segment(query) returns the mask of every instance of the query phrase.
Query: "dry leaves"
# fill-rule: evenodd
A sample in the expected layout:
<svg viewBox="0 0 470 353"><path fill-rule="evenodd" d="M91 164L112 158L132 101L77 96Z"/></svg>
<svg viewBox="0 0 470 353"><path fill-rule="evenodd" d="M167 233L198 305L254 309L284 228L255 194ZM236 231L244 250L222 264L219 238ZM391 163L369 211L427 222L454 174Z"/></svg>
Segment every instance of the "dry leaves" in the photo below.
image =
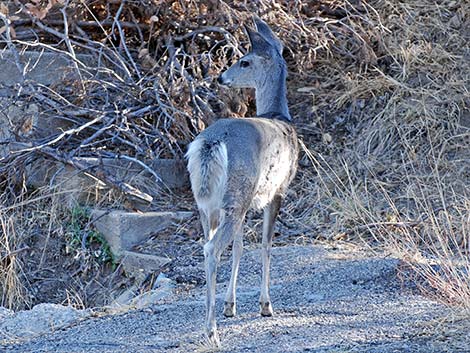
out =
<svg viewBox="0 0 470 353"><path fill-rule="evenodd" d="M39 0L30 0L30 2L24 5L28 9L29 13L40 20L43 20L47 15L52 8L56 5L63 5L65 1L66 0L48 0L46 6L43 5L43 1Z"/></svg>

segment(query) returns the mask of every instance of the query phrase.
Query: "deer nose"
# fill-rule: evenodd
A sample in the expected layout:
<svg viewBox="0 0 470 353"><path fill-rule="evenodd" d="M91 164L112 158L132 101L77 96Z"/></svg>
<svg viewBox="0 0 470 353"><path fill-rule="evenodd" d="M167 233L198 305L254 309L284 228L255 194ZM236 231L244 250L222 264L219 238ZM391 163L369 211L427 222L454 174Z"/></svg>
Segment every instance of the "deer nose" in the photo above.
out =
<svg viewBox="0 0 470 353"><path fill-rule="evenodd" d="M224 77L224 74L222 74L217 78L217 82L221 85L224 86L231 87L232 81L230 78Z"/></svg>

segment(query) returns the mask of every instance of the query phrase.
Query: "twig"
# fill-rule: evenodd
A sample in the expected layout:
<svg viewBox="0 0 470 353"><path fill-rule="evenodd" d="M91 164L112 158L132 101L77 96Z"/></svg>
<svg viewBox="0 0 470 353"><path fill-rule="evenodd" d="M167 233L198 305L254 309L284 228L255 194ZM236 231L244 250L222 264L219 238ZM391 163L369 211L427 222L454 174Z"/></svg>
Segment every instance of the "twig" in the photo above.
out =
<svg viewBox="0 0 470 353"><path fill-rule="evenodd" d="M126 43L126 38L124 32L120 23L119 18L124 8L124 6L126 2L127 1L123 0L115 16L114 21L114 22L112 27L113 29L115 24L118 29L118 31L121 39L119 44L123 47L128 59L131 63L135 73L138 77L140 82L142 78L140 71L130 53Z"/></svg>
<svg viewBox="0 0 470 353"><path fill-rule="evenodd" d="M93 21L76 21L72 20L69 21L70 25L75 25L80 27L89 28L93 28L112 27L114 23L114 20L105 20L97 22ZM150 28L150 26L144 23L136 23L123 21L119 24L124 28L131 28L140 29L146 30ZM33 24L35 22L31 19L19 19L10 22L15 26L21 26ZM58 26L63 25L63 22L59 20L54 20L44 19L41 21L45 24L52 26Z"/></svg>
<svg viewBox="0 0 470 353"><path fill-rule="evenodd" d="M121 68L125 70L128 79L132 79L132 76L127 66L114 44L113 41L109 41L109 42L114 50L114 54L118 60L121 64ZM104 28L100 23L100 22L93 12L84 1L83 4L86 8L91 16L92 16L99 27L103 32L105 34L109 37L109 35ZM102 43L100 44L104 47Z"/></svg>
<svg viewBox="0 0 470 353"><path fill-rule="evenodd" d="M111 128L115 120L115 118L107 121L104 125L104 126L99 129L93 134L92 135L81 142L79 148L83 148L88 146L90 143L90 142L94 140L100 136L105 132Z"/></svg>
<svg viewBox="0 0 470 353"><path fill-rule="evenodd" d="M11 23L10 19L6 17L3 13L0 12L0 18L4 23L6 27L5 35L7 40L7 45L10 50L15 58L15 64L17 67L19 71L23 76L24 79L24 68L20 61L19 55L17 50L15 46L13 44L11 36Z"/></svg>
<svg viewBox="0 0 470 353"><path fill-rule="evenodd" d="M133 162L140 165L143 168L148 172L154 177L156 182L162 182L162 180L158 174L152 169L143 162L135 158L121 154L121 155L112 154L108 152L107 154L112 156L112 158L125 160Z"/></svg>
<svg viewBox="0 0 470 353"><path fill-rule="evenodd" d="M440 212L445 208L441 207L432 211L432 213L425 214L420 220L411 221L393 222L379 222L371 223L355 227L345 233L351 234L357 231L372 228L384 227L391 226L399 228L407 228L407 227L411 228L415 227L424 222L429 218L431 214L435 214ZM452 206L447 206L448 208Z"/></svg>
<svg viewBox="0 0 470 353"><path fill-rule="evenodd" d="M105 117L102 115L76 128L71 129L67 130L60 134L55 138L43 144L19 150L12 151L11 153L16 154L21 154L26 152L39 151L60 141L66 136L76 134L89 127L101 121Z"/></svg>
<svg viewBox="0 0 470 353"><path fill-rule="evenodd" d="M180 36L177 36L173 37L173 40L178 41L184 41L184 40L195 36L204 33L211 32L215 32L223 34L226 38L231 35L228 31L220 27L216 26L206 26L208 27L203 27L192 31Z"/></svg>
<svg viewBox="0 0 470 353"><path fill-rule="evenodd" d="M77 61L78 61L76 56L75 51L71 43L69 36L69 30L66 11L66 7L68 6L68 0L63 7L60 10L63 16L64 35L63 36L67 47L73 59L73 64L77 73L78 74L80 78L80 82L82 87L82 91L85 92L85 86L84 86L82 74L78 66Z"/></svg>
<svg viewBox="0 0 470 353"><path fill-rule="evenodd" d="M24 247L11 251L2 257L0 259L0 263L2 263L7 259L18 254L19 253L30 249L29 245Z"/></svg>

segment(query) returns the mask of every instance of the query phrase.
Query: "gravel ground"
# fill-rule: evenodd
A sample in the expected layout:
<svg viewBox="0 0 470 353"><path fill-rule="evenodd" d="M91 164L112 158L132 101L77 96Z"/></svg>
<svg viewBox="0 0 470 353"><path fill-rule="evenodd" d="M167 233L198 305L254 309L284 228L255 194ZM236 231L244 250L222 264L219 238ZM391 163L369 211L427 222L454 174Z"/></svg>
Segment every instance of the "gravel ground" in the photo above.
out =
<svg viewBox="0 0 470 353"><path fill-rule="evenodd" d="M271 293L275 315L271 319L258 316L258 301L261 264L261 252L257 249L246 251L241 262L238 291L238 315L234 318L223 318L222 311L224 292L230 273L230 263L228 259L221 266L218 279L218 326L224 352L453 352L449 340L438 338L429 333L433 322L439 322L439 318L451 315L449 309L436 302L421 296L414 290L412 284L404 284L397 280L397 268L400 264L398 259L376 255L350 247L328 249L321 246L292 246L273 249ZM183 291L146 309L86 319L64 329L15 343L4 340L0 347L0 351L11 352L201 352L209 350L203 345L204 287L199 285L188 291ZM464 339L470 348L470 341L465 333L459 340L461 348Z"/></svg>

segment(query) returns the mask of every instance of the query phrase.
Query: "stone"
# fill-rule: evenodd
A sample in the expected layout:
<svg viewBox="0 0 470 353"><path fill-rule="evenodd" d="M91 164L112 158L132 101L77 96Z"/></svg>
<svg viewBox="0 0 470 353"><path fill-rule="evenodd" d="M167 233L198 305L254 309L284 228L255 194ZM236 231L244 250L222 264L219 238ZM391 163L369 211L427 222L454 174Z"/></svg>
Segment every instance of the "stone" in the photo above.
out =
<svg viewBox="0 0 470 353"><path fill-rule="evenodd" d="M162 272L157 277L157 279L156 279L152 289L156 289L166 287L172 287L174 286L173 281Z"/></svg>
<svg viewBox="0 0 470 353"><path fill-rule="evenodd" d="M9 339L28 338L55 331L66 326L78 321L91 315L90 310L78 310L70 306L64 306L56 304L43 303L35 306L30 310L24 310L13 314L9 312L0 322L0 336L6 335Z"/></svg>
<svg viewBox="0 0 470 353"><path fill-rule="evenodd" d="M11 310L4 307L0 307L0 322L4 321L7 318L15 314L14 313L12 310Z"/></svg>
<svg viewBox="0 0 470 353"><path fill-rule="evenodd" d="M150 236L164 229L174 222L184 221L192 216L193 212L151 212L141 213L116 210L112 211L100 210L94 209L91 214L95 228L101 233L108 243L116 261L120 263L126 273L137 281L142 280L150 273L158 272L160 270L171 261L169 258L132 251L135 246L140 244L149 239Z"/></svg>
<svg viewBox="0 0 470 353"><path fill-rule="evenodd" d="M461 27L462 21L461 22L459 14L455 14L449 21L450 27L452 27L454 29L459 29Z"/></svg>
<svg viewBox="0 0 470 353"><path fill-rule="evenodd" d="M75 66L72 59L64 54L43 52L29 51L19 53L19 64L26 68L24 76L17 65L14 54L8 50L0 51L0 81L3 86L13 86L28 80L47 85L56 84L71 75L78 77ZM88 67L93 61L92 56L88 55L78 54L77 59Z"/></svg>
<svg viewBox="0 0 470 353"><path fill-rule="evenodd" d="M36 104L19 101L15 101L5 98L0 98L0 142L10 142L15 141L17 135L24 138L30 136L37 127L39 110L38 106ZM6 156L11 150L10 145L1 143L0 146L0 158Z"/></svg>
<svg viewBox="0 0 470 353"><path fill-rule="evenodd" d="M158 174L161 179L164 186L171 189L179 189L186 188L190 186L189 175L186 166L186 162L181 160L167 159L157 159L152 161L150 165L153 170ZM145 172L149 174L151 173Z"/></svg>
<svg viewBox="0 0 470 353"><path fill-rule="evenodd" d="M108 186L102 182L83 173L78 171L73 167L69 165L65 165L59 162L45 159L40 159L35 163L31 164L26 171L26 184L30 187L35 188L50 187L54 188L62 204L71 209L79 205L87 205L94 204L110 190Z"/></svg>
<svg viewBox="0 0 470 353"><path fill-rule="evenodd" d="M183 221L191 217L194 213L185 211L175 212L149 212L141 213L118 210L111 211L95 209L92 212L93 223L95 227L105 238L110 246L113 253L120 257L124 251L132 250L134 246L139 244L148 239L151 235L164 229L173 222Z"/></svg>
<svg viewBox="0 0 470 353"><path fill-rule="evenodd" d="M115 312L115 309L123 308L128 307L132 300L136 297L139 290L139 287L136 285L134 285L127 289L116 298L113 301L109 306L105 307L105 309L109 312Z"/></svg>
<svg viewBox="0 0 470 353"><path fill-rule="evenodd" d="M18 86L26 80L30 82L48 86L73 81L88 74L84 72L78 72L74 61L69 56L59 53L54 53L29 51L18 53L19 63L25 70L19 68L16 61L16 55L8 50L2 50L0 54L0 143L0 159L14 151L25 147L17 142L17 135L25 139L32 135L35 139L47 137L70 128L71 123L59 116L55 116L41 111L40 106L29 101L23 101L17 98ZM165 189L189 188L189 180L185 160L157 159L143 162L158 175L159 179L140 164L130 160L105 158L83 158L87 163L102 167L105 171L123 181L152 196L158 195ZM40 158L29 165L26 171L27 184L35 188L60 184L60 191L65 191L66 196L64 202L70 207L89 202L109 191L108 187L101 182L62 164ZM88 55L77 54L76 59L88 67L97 67L96 63L92 56ZM137 200L132 200L133 206L139 209L145 209L148 205Z"/></svg>
<svg viewBox="0 0 470 353"><path fill-rule="evenodd" d="M167 288L160 288L158 289L154 289L144 293L136 297L131 301L130 306L136 309L143 309L151 306L156 304L161 301L167 298L170 298L173 294L172 290Z"/></svg>
<svg viewBox="0 0 470 353"><path fill-rule="evenodd" d="M161 178L158 182L153 175L136 162L126 160L107 158L100 159L96 158L79 158L88 164L98 166L117 179L127 183L156 198L162 190L167 189L174 190L189 187L189 179L184 161L163 159L148 161L147 165ZM30 167L27 173L27 185L38 188L51 185L51 179L55 180L52 184L66 195L64 203L72 207L78 204L91 204L111 190L109 186L98 180L78 171L70 166L65 166L59 162L42 160ZM134 201L137 209L145 209L145 205L141 205Z"/></svg>
<svg viewBox="0 0 470 353"><path fill-rule="evenodd" d="M147 274L158 271L171 261L170 259L164 257L136 252L130 251L123 251L120 255L120 262L123 267L125 272L130 275L139 279L144 279Z"/></svg>
<svg viewBox="0 0 470 353"><path fill-rule="evenodd" d="M116 309L123 311L130 309L144 309L156 304L166 299L172 298L174 294L174 290L176 286L174 282L164 274L160 273L156 280L152 290L139 294L138 293L138 286L135 285L128 289L117 298L113 302L107 310L116 311Z"/></svg>

